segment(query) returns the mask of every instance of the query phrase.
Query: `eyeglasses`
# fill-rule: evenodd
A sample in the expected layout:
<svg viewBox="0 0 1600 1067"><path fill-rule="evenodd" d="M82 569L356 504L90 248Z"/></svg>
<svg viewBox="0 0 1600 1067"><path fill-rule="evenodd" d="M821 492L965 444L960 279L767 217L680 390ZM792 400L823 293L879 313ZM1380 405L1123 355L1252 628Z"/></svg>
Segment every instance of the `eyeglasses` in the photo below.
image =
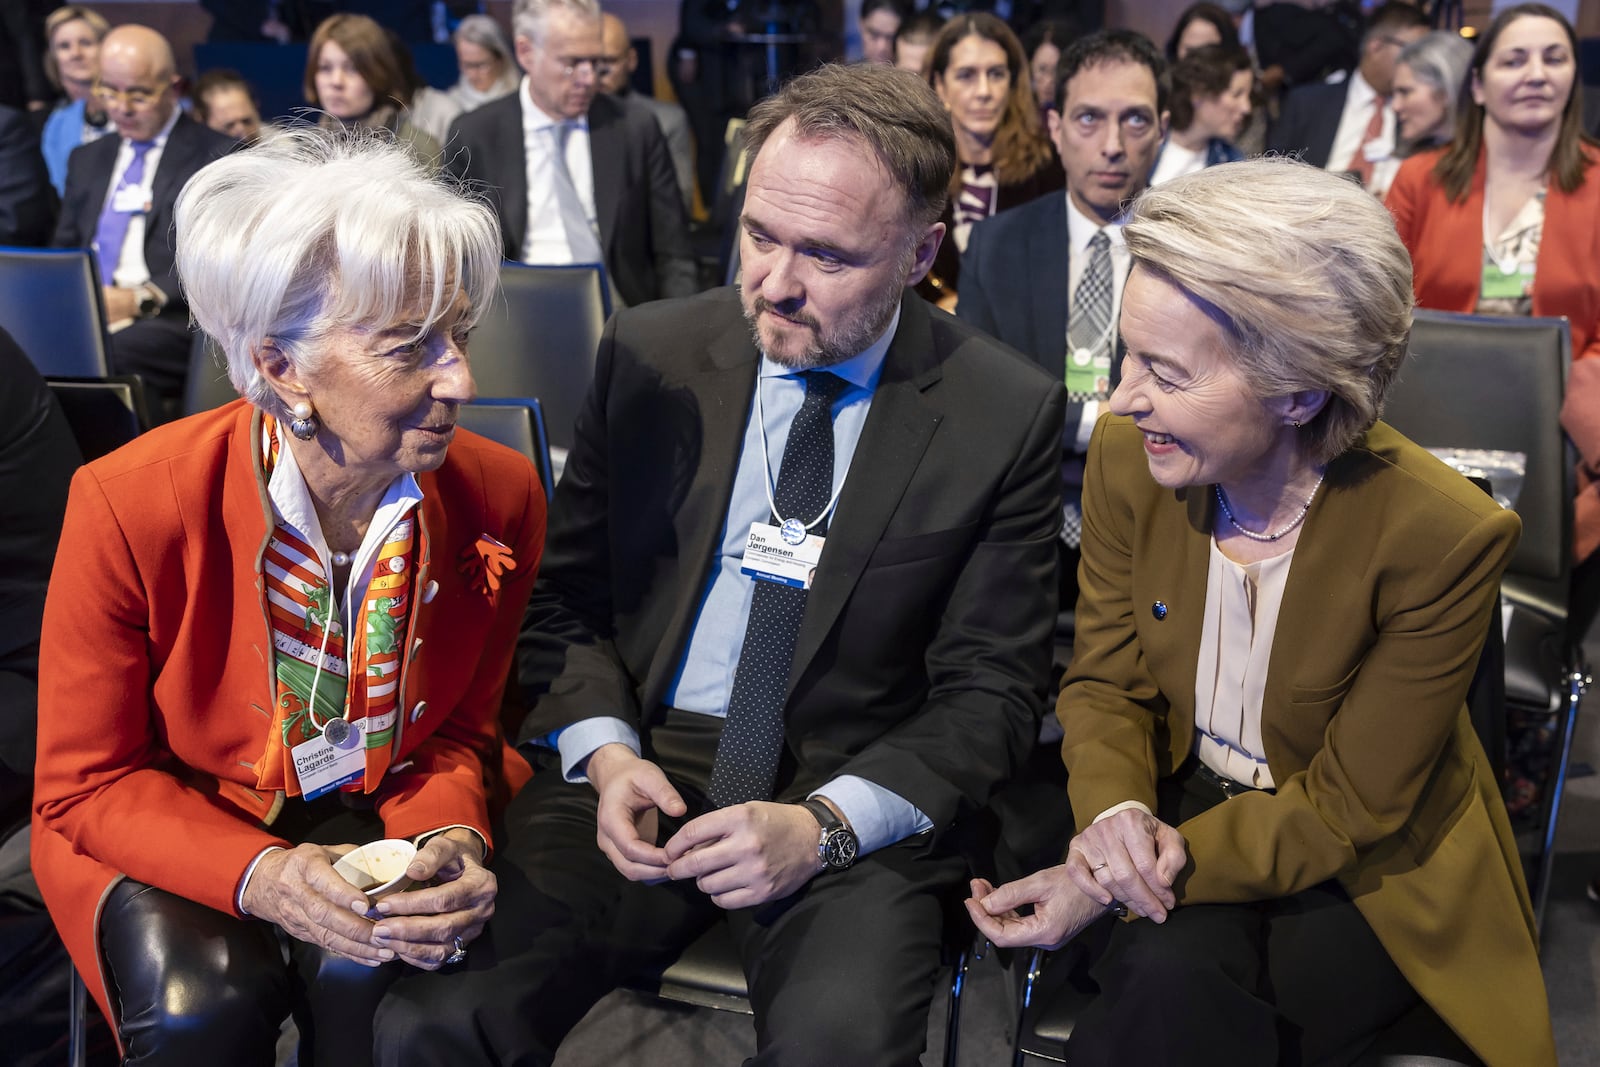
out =
<svg viewBox="0 0 1600 1067"><path fill-rule="evenodd" d="M103 104L109 106L125 100L128 107L132 109L141 109L151 104L161 95L160 91L137 87L121 90L97 83L93 86L92 91L96 98Z"/></svg>
<svg viewBox="0 0 1600 1067"><path fill-rule="evenodd" d="M566 77L572 77L582 69L588 68L596 77L604 77L611 72L614 63L608 58L603 56L593 57L574 57L556 56L555 60Z"/></svg>

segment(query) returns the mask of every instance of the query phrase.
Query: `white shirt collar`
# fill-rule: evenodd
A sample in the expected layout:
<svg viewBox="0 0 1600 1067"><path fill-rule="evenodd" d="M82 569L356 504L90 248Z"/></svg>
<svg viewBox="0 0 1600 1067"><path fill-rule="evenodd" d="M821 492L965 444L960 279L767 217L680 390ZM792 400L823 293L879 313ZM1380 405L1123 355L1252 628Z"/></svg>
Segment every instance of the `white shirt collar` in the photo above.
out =
<svg viewBox="0 0 1600 1067"><path fill-rule="evenodd" d="M1347 108L1359 107L1363 115L1372 101L1378 98L1377 91L1363 78L1358 67L1350 72L1348 81L1349 85L1347 92Z"/></svg>
<svg viewBox="0 0 1600 1067"><path fill-rule="evenodd" d="M1069 238L1069 254L1074 257L1084 254L1096 232L1103 229L1107 232L1113 251L1126 246L1123 231L1124 216L1111 223L1103 223L1087 216L1079 210L1068 192L1066 196L1068 232Z"/></svg>
<svg viewBox="0 0 1600 1067"><path fill-rule="evenodd" d="M530 80L525 74L519 84L518 97L521 103L522 124L525 133L537 132L553 126L568 125L584 130L588 129L587 114L573 120L550 115L533 102L529 90Z"/></svg>

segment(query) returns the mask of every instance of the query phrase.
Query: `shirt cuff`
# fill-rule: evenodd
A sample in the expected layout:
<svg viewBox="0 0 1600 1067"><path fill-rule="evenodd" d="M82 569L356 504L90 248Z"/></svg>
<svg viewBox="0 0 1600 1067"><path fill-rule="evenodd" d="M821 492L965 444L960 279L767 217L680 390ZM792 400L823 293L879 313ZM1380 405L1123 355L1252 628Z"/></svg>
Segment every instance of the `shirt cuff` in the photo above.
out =
<svg viewBox="0 0 1600 1067"><path fill-rule="evenodd" d="M1090 443L1095 425L1098 420L1100 413L1101 402L1097 400L1084 401L1081 408L1079 423L1076 432L1076 448L1079 453L1086 453Z"/></svg>
<svg viewBox="0 0 1600 1067"><path fill-rule="evenodd" d="M1153 817L1153 812L1142 802L1135 800L1130 800L1115 805L1102 812L1091 823L1096 824L1124 810L1135 809Z"/></svg>
<svg viewBox="0 0 1600 1067"><path fill-rule="evenodd" d="M260 862L270 853L277 851L285 851L284 847L274 845L263 849L249 864L240 881L236 894L236 906L239 912L247 917L251 915L245 908L243 901L248 884Z"/></svg>
<svg viewBox="0 0 1600 1067"><path fill-rule="evenodd" d="M857 839L859 856L934 828L932 821L911 803L890 790L857 776L845 775L832 780L812 793L811 797L825 796L848 822Z"/></svg>
<svg viewBox="0 0 1600 1067"><path fill-rule="evenodd" d="M587 776L579 770L596 750L606 744L619 743L626 745L638 756L642 751L637 731L624 720L614 717L597 717L580 721L562 729L557 739L557 747L561 760L563 779L571 783L583 783L588 781Z"/></svg>

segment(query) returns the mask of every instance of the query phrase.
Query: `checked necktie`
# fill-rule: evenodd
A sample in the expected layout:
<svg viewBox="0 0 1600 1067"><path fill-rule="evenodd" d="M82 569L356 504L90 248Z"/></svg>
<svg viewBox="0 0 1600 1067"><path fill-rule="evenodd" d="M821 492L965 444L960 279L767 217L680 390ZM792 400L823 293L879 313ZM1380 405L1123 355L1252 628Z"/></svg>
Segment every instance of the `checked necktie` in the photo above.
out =
<svg viewBox="0 0 1600 1067"><path fill-rule="evenodd" d="M757 581L735 674L725 723L714 761L708 797L716 808L771 797L784 739L783 708L788 677L808 591L768 581ZM827 508L832 494L834 447L832 405L847 383L826 370L806 374L806 396L790 427L774 495L777 514L771 519L775 525L792 518L808 524ZM809 532L824 535L828 521L824 519Z"/></svg>
<svg viewBox="0 0 1600 1067"><path fill-rule="evenodd" d="M102 286L114 285L113 276L119 262L132 217L136 212L117 209L118 194L127 189L143 186L146 156L154 146L154 141L129 141L133 155L116 188L108 199L97 224L95 244Z"/></svg>
<svg viewBox="0 0 1600 1067"><path fill-rule="evenodd" d="M1108 393L1098 387L1098 359L1110 356L1113 297L1110 238L1104 229L1099 229L1088 244L1088 262L1071 302L1067 335L1066 379L1069 401L1079 403L1108 400ZM1076 502L1069 501L1064 504L1061 538L1071 547L1077 548L1081 539L1081 513Z"/></svg>

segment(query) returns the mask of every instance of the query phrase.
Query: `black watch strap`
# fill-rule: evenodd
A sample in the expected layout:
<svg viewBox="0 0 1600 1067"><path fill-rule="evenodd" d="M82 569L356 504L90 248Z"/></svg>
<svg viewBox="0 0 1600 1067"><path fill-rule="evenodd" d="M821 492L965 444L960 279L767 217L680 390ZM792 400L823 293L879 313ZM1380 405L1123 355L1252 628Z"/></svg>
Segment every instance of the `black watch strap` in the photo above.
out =
<svg viewBox="0 0 1600 1067"><path fill-rule="evenodd" d="M849 867L857 856L858 844L855 834L831 808L819 799L809 798L801 802L817 820L821 828L818 847L818 860L823 870L839 871Z"/></svg>

